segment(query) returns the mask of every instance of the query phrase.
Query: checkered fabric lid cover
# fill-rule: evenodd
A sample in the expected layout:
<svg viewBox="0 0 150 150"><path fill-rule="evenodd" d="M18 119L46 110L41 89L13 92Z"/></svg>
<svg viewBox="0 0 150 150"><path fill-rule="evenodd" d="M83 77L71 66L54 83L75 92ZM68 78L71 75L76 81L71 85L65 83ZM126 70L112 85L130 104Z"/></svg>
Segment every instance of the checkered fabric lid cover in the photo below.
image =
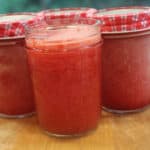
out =
<svg viewBox="0 0 150 150"><path fill-rule="evenodd" d="M102 9L97 12L98 13L88 15L88 17L90 17L95 18L100 20L102 25L102 31L103 33L116 32L129 32L143 30L150 28L150 7L117 7L119 8L114 8Z"/></svg>
<svg viewBox="0 0 150 150"><path fill-rule="evenodd" d="M20 37L24 36L25 32L25 29L32 25L33 25L33 24L38 22L38 18L32 13L11 13L13 14L8 14L0 15L0 38L5 38L16 37Z"/></svg>
<svg viewBox="0 0 150 150"><path fill-rule="evenodd" d="M38 13L37 14L38 17L45 19L45 17L51 19L60 18L73 17L77 16L82 17L87 17L85 16L90 15L97 12L97 10L93 8L84 8L80 7L82 8L66 8L54 9L50 9L42 11Z"/></svg>

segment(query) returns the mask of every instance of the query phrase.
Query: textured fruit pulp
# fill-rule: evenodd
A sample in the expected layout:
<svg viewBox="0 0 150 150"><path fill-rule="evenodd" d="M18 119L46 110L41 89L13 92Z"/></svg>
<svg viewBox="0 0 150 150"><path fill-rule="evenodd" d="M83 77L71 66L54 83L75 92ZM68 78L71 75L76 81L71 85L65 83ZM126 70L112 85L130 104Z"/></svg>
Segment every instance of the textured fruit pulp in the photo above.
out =
<svg viewBox="0 0 150 150"><path fill-rule="evenodd" d="M51 133L67 135L74 134L79 134L83 132L87 131L93 128L97 125L100 115L100 76L100 55L101 50L100 43L100 35L96 36L86 37L89 30L87 26L79 28L79 30L60 30L53 35L49 36L44 39L34 39L34 37L29 37L26 41L28 49L28 53L30 66L31 69L37 108L38 116L40 125L46 130Z"/></svg>
<svg viewBox="0 0 150 150"><path fill-rule="evenodd" d="M104 37L104 42L102 56L102 77L103 75L102 82L102 102L103 106L113 110L133 110L140 109L149 105L150 103L150 48L149 50L150 44L150 35L146 35L134 36L134 33L128 33L127 35L126 33L126 38L124 38L120 36L120 38L115 38L115 34L113 39L112 37L109 39ZM134 37L129 37L132 36Z"/></svg>
<svg viewBox="0 0 150 150"><path fill-rule="evenodd" d="M32 88L29 70L27 63L27 57L25 47L25 43L24 39L17 39L15 40L1 40L0 43L0 112L1 114L12 115L19 115L26 114L30 113L34 111L34 107L33 98Z"/></svg>

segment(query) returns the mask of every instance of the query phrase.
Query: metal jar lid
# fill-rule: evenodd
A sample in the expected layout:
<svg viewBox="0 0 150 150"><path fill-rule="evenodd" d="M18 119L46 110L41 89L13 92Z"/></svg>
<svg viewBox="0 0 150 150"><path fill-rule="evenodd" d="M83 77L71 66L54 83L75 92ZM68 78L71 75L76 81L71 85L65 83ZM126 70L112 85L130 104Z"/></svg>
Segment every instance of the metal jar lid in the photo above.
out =
<svg viewBox="0 0 150 150"><path fill-rule="evenodd" d="M78 16L79 17L85 17L92 14L96 13L97 11L96 9L92 8L80 7L82 8L67 8L51 9L45 10L38 13L37 12L37 16L43 19L47 18L52 19L59 18L74 17Z"/></svg>
<svg viewBox="0 0 150 150"><path fill-rule="evenodd" d="M138 6L140 7L125 7L111 8L99 10L97 13L88 16L100 20L102 25L102 32L105 33L121 33L134 32L144 30L146 30L150 28L150 7L142 7Z"/></svg>
<svg viewBox="0 0 150 150"><path fill-rule="evenodd" d="M38 22L38 20L35 14L31 13L13 13L9 14L6 14L0 15L0 38L3 39L3 38L5 39L9 38L7 39L13 38L24 37L25 33L25 29L34 24Z"/></svg>

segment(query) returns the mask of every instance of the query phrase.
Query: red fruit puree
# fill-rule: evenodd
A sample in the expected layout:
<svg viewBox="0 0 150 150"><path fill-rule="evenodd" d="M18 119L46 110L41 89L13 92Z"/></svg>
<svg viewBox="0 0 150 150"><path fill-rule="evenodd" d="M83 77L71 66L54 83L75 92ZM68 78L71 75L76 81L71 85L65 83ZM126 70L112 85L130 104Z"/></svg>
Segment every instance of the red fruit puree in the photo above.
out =
<svg viewBox="0 0 150 150"><path fill-rule="evenodd" d="M102 73L103 77L102 84L103 101L102 102L104 107L111 110L115 111L130 112L139 110L144 108L150 105L150 31L147 30L142 32L118 34L110 34L104 35L104 42L102 56L102 63L103 69Z"/></svg>
<svg viewBox="0 0 150 150"><path fill-rule="evenodd" d="M25 42L23 37L22 39L18 38L20 39L0 40L0 112L1 116L14 117L21 115L23 116L31 113L34 111L34 107L33 98L32 88L29 71L27 63L27 57L25 47Z"/></svg>

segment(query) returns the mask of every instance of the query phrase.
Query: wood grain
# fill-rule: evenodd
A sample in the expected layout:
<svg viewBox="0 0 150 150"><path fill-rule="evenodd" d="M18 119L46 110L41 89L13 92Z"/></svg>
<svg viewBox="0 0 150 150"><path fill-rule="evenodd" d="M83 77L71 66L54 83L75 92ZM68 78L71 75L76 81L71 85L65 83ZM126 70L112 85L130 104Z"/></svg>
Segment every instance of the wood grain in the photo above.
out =
<svg viewBox="0 0 150 150"><path fill-rule="evenodd" d="M61 139L47 136L39 127L37 123L36 117L33 117L25 119L17 119L13 120L9 119L0 119L0 150L150 150L150 109L146 110L146 111L139 113L127 115L114 115L110 113L103 112L101 120L100 120L98 128L93 132L85 136L79 138L69 139Z"/></svg>

